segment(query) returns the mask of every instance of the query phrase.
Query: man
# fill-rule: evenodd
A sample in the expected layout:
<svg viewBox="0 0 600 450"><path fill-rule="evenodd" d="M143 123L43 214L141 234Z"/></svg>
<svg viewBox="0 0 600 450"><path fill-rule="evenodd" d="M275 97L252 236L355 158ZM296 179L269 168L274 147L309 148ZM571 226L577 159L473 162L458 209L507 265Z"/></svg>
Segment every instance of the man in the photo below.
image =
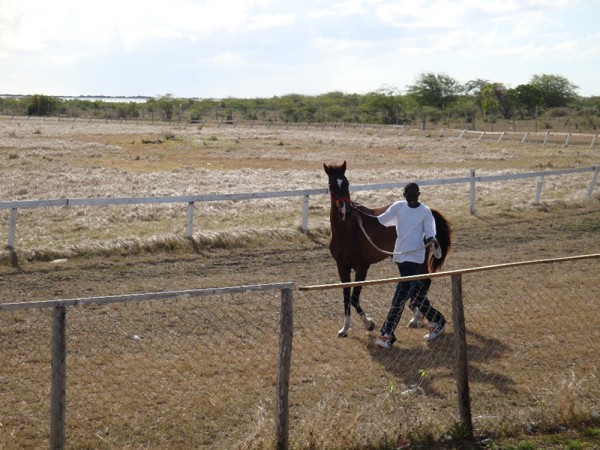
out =
<svg viewBox="0 0 600 450"><path fill-rule="evenodd" d="M420 191L417 183L411 182L406 185L403 193L405 200L393 203L386 211L377 217L380 223L385 226L395 226L397 234L394 251L393 259L396 263L401 277L417 275L420 267L424 263L426 250L424 245L432 244L436 249L439 245L435 237L436 233L435 221L430 208L419 202ZM425 295L418 295L417 291L424 287L418 280L417 281L399 282L396 287L389 313L381 329L381 335L376 344L382 348L390 348L396 339L394 331L401 317L406 301L410 298L415 298L410 304L418 310L416 314L422 314L430 323L429 333L425 335L425 339L429 341L435 340L444 330L446 323L444 316L437 310L433 308Z"/></svg>

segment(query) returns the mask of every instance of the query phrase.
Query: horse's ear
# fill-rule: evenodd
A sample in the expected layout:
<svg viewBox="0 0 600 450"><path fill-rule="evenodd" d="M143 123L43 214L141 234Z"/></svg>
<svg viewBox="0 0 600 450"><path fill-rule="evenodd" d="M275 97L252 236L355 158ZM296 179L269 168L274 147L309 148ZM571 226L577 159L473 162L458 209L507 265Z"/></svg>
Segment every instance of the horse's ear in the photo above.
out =
<svg viewBox="0 0 600 450"><path fill-rule="evenodd" d="M342 172L345 172L346 170L346 161L344 161L341 167Z"/></svg>
<svg viewBox="0 0 600 450"><path fill-rule="evenodd" d="M329 175L330 174L329 171L329 166L328 166L324 163L323 162L324 171L327 172L325 173Z"/></svg>

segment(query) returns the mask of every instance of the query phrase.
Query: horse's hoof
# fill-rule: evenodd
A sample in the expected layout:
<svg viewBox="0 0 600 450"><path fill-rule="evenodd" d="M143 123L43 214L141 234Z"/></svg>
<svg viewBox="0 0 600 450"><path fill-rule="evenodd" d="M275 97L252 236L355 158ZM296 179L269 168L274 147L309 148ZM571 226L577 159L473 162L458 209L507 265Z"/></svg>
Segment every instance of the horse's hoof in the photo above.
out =
<svg viewBox="0 0 600 450"><path fill-rule="evenodd" d="M337 335L338 338L343 338L348 337L348 332L344 330L340 330Z"/></svg>
<svg viewBox="0 0 600 450"><path fill-rule="evenodd" d="M345 316L344 323L343 327L338 331L338 337L347 337L348 335L348 330L350 329L351 323L351 318L348 314L348 316Z"/></svg>
<svg viewBox="0 0 600 450"><path fill-rule="evenodd" d="M369 331L373 331L375 327L375 325L373 321L366 313L362 313L360 316L363 322L365 329Z"/></svg>
<svg viewBox="0 0 600 450"><path fill-rule="evenodd" d="M369 331L373 331L375 328L375 324L372 319L370 319L367 329Z"/></svg>

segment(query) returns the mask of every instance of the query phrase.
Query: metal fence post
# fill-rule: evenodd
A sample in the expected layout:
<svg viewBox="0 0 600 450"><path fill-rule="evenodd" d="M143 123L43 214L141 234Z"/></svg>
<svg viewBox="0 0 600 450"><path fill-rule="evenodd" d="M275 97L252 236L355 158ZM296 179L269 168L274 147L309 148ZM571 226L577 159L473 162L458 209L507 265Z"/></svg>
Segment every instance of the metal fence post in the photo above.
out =
<svg viewBox="0 0 600 450"><path fill-rule="evenodd" d="M457 356L456 365L456 376L458 399L458 405L460 417L468 438L473 438L473 429L470 400L468 373L468 361L465 320L462 296L462 278L461 274L451 276L452 286L452 305L455 348Z"/></svg>
<svg viewBox="0 0 600 450"><path fill-rule="evenodd" d="M66 399L66 306L60 305L54 308L52 328L52 339L51 346L52 350L51 375L50 442L50 450L65 449L65 421Z"/></svg>
<svg viewBox="0 0 600 450"><path fill-rule="evenodd" d="M275 418L276 448L279 450L284 450L288 448L289 429L289 386L293 333L293 296L291 288L281 289L281 307L280 330L279 349L276 378L276 401Z"/></svg>

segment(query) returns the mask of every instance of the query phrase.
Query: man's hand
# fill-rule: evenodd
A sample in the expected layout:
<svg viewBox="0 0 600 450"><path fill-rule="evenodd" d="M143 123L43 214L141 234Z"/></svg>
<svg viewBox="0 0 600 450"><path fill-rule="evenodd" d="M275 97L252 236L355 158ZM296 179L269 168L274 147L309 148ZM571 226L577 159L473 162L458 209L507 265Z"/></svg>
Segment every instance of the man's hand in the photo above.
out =
<svg viewBox="0 0 600 450"><path fill-rule="evenodd" d="M442 251L439 243L436 238L437 237L431 236L433 237L426 238L425 241L425 245L431 245L432 247L433 254L436 259L440 259L442 256Z"/></svg>

